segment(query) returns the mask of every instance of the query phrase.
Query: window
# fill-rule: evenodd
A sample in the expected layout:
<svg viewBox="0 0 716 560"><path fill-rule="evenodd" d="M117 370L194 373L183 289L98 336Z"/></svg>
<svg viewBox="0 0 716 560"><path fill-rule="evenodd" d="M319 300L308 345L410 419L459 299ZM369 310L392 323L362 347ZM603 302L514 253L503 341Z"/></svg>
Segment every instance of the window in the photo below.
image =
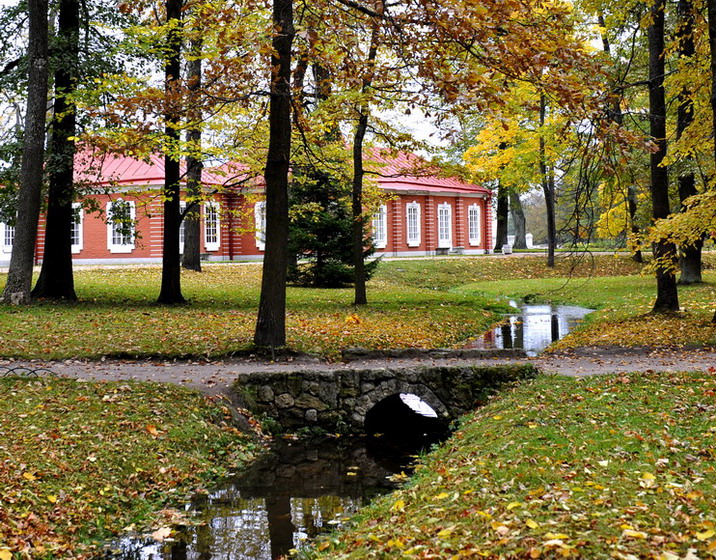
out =
<svg viewBox="0 0 716 560"><path fill-rule="evenodd" d="M0 241L2 242L1 249L3 253L11 253L15 235L15 227L8 224L0 224L0 233L2 234L2 238Z"/></svg>
<svg viewBox="0 0 716 560"><path fill-rule="evenodd" d="M468 207L468 216L469 238L470 245L476 246L480 244L481 240L480 215L480 208L478 204L474 203Z"/></svg>
<svg viewBox="0 0 716 560"><path fill-rule="evenodd" d="M255 235L257 248L262 251L265 250L266 215L266 201L260 201L255 204L254 210L255 226Z"/></svg>
<svg viewBox="0 0 716 560"><path fill-rule="evenodd" d="M385 248L387 245L387 209L385 205L381 205L377 211L373 216L372 223L374 244L376 248Z"/></svg>
<svg viewBox="0 0 716 560"><path fill-rule="evenodd" d="M184 201L180 201L180 216L184 215L180 223L179 232L179 248L180 254L184 254L184 248L186 229L186 218L185 211L188 204Z"/></svg>
<svg viewBox="0 0 716 560"><path fill-rule="evenodd" d="M72 253L80 253L83 248L83 210L80 203L72 203L72 212L73 218L71 226L71 231L70 235L71 239L71 249Z"/></svg>
<svg viewBox="0 0 716 560"><path fill-rule="evenodd" d="M204 206L205 215L204 218L204 243L206 251L217 251L220 246L220 228L219 205L217 202L207 202Z"/></svg>
<svg viewBox="0 0 716 560"><path fill-rule="evenodd" d="M420 245L421 238L420 217L420 206L421 205L414 201L406 205L407 241L407 245L410 247L416 247Z"/></svg>
<svg viewBox="0 0 716 560"><path fill-rule="evenodd" d="M451 206L446 202L438 205L438 248L451 248L452 244Z"/></svg>
<svg viewBox="0 0 716 560"><path fill-rule="evenodd" d="M107 204L107 224L108 248L111 253L131 253L135 248L135 202L118 199Z"/></svg>

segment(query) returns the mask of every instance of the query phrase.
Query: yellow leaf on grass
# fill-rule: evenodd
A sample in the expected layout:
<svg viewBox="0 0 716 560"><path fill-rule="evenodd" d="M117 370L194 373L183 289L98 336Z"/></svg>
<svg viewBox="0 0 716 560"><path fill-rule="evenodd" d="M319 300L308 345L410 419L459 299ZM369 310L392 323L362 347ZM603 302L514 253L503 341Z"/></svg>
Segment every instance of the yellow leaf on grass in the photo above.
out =
<svg viewBox="0 0 716 560"><path fill-rule="evenodd" d="M159 435L159 432L156 426L152 424L149 424L145 426L146 431L151 435L155 437Z"/></svg>
<svg viewBox="0 0 716 560"><path fill-rule="evenodd" d="M533 529L535 529L539 527L539 523L538 523L532 519L527 519L524 524Z"/></svg>
<svg viewBox="0 0 716 560"><path fill-rule="evenodd" d="M0 550L0 560L11 560L12 558L12 554L10 550L8 549L4 549Z"/></svg>
<svg viewBox="0 0 716 560"><path fill-rule="evenodd" d="M391 507L391 511L403 511L405 504L405 502L401 499L402 500L397 500Z"/></svg>
<svg viewBox="0 0 716 560"><path fill-rule="evenodd" d="M442 539L449 537L452 533L452 529L448 528L442 530L438 532L437 536Z"/></svg>
<svg viewBox="0 0 716 560"><path fill-rule="evenodd" d="M507 505L507 509L510 510L523 505L523 503L521 502L512 502Z"/></svg>
<svg viewBox="0 0 716 560"><path fill-rule="evenodd" d="M450 495L446 492L441 492L441 493L435 496L434 499L437 500L441 500L446 498Z"/></svg>
<svg viewBox="0 0 716 560"><path fill-rule="evenodd" d="M38 478L33 474L28 472L26 472L22 475L26 480L30 481L34 481Z"/></svg>
<svg viewBox="0 0 716 560"><path fill-rule="evenodd" d="M704 541L709 539L715 535L716 535L716 530L712 529L710 529L704 532L696 532L695 534L696 538L700 541Z"/></svg>
<svg viewBox="0 0 716 560"><path fill-rule="evenodd" d="M57 497L53 495L48 495L47 498L48 501L53 504L57 502Z"/></svg>
<svg viewBox="0 0 716 560"><path fill-rule="evenodd" d="M634 530L632 529L625 529L622 534L622 536L627 537L639 539L645 539L647 538L647 534L643 532Z"/></svg>

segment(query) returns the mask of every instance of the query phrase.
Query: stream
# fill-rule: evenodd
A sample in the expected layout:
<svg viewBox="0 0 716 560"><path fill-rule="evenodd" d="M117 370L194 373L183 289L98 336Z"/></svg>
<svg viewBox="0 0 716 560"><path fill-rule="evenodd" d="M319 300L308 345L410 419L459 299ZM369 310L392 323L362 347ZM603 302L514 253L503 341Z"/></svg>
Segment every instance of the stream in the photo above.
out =
<svg viewBox="0 0 716 560"><path fill-rule="evenodd" d="M381 437L325 437L320 439L306 440L280 439L244 472L226 480L207 495L196 498L186 509L192 525L181 529L176 539L157 542L149 536L133 536L123 538L110 544L103 558L116 560L272 560L288 554L290 550L300 548L317 535L341 525L362 506L378 495L390 492L399 485L389 477L402 472L410 473L410 464L421 449L427 449L433 442L428 439L413 442L412 446L404 447Z"/></svg>

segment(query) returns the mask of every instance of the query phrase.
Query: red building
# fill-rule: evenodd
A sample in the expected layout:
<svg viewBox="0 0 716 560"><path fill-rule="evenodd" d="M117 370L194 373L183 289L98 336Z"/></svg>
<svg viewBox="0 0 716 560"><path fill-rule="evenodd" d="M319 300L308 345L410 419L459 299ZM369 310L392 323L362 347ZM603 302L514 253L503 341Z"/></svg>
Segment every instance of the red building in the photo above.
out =
<svg viewBox="0 0 716 560"><path fill-rule="evenodd" d="M381 157L371 165L379 188L389 195L373 216L372 231L378 255L399 256L458 253L473 254L488 252L492 245L492 221L490 192L485 188L454 178L440 177L429 171L418 157L404 154L388 157ZM106 156L103 160L85 164L78 160L76 178L94 193L86 196L91 205L76 204L77 217L73 230L73 250L75 263L82 264L161 262L162 252L163 218L160 192L164 181L163 157L155 155L147 162L126 157ZM265 204L262 199L262 188L242 174L240 166L224 166L204 172L203 183L209 192L216 191L201 205L201 252L207 261L224 261L262 259L264 248ZM0 264L9 263L15 228L0 222ZM44 228L41 220L36 254L40 260L44 247ZM114 220L112 216L130 218L132 222Z"/></svg>

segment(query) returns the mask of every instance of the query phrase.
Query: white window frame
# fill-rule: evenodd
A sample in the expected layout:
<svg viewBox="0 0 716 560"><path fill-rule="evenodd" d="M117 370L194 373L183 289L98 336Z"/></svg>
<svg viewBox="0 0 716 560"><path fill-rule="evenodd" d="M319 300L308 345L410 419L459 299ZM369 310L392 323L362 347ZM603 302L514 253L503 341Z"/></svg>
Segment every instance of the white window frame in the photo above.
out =
<svg viewBox="0 0 716 560"><path fill-rule="evenodd" d="M406 204L406 242L409 247L418 247L421 243L421 205L416 201Z"/></svg>
<svg viewBox="0 0 716 560"><path fill-rule="evenodd" d="M255 203L254 210L255 232L256 247L261 251L265 251L266 231L266 201L259 201Z"/></svg>
<svg viewBox="0 0 716 560"><path fill-rule="evenodd" d="M84 211L81 204L77 202L72 203L72 228L71 239L74 239L74 230L76 229L77 237L76 235L77 242L71 244L71 251L73 254L77 254L81 252L83 248L83 231Z"/></svg>
<svg viewBox="0 0 716 560"><path fill-rule="evenodd" d="M204 203L204 246L206 251L218 251L220 247L221 237L220 204L216 201L208 201ZM213 214L215 217L214 224L210 224L209 217ZM214 239L211 239L210 234L210 225L211 229L215 229L214 235Z"/></svg>
<svg viewBox="0 0 716 560"><path fill-rule="evenodd" d="M375 248L387 248L387 206L382 203L374 214L372 219L373 241Z"/></svg>
<svg viewBox="0 0 716 560"><path fill-rule="evenodd" d="M452 248L452 206L447 202L437 205L438 248Z"/></svg>
<svg viewBox="0 0 716 560"><path fill-rule="evenodd" d="M1 232L2 236L0 240L0 249L2 253L11 253L14 239L15 235L15 227L7 224L8 223L0 223L1 227L2 225ZM11 237L12 241L8 244L7 239Z"/></svg>
<svg viewBox="0 0 716 560"><path fill-rule="evenodd" d="M179 230L179 251L183 256L184 250L186 229L186 215L181 219ZM180 216L182 216L186 209L187 205L186 201L180 201Z"/></svg>
<svg viewBox="0 0 716 560"><path fill-rule="evenodd" d="M122 199L117 199L108 202L106 206L107 226L107 246L110 252L114 254L125 254L130 253L135 249L136 231L136 210L134 201L126 201ZM115 224L112 219L113 206L118 203L125 203L129 205L129 210L130 218L133 223L131 231L131 243L114 243Z"/></svg>
<svg viewBox="0 0 716 560"><path fill-rule="evenodd" d="M478 246L481 242L481 207L476 203L474 203L468 207L468 221L469 243L472 246Z"/></svg>

